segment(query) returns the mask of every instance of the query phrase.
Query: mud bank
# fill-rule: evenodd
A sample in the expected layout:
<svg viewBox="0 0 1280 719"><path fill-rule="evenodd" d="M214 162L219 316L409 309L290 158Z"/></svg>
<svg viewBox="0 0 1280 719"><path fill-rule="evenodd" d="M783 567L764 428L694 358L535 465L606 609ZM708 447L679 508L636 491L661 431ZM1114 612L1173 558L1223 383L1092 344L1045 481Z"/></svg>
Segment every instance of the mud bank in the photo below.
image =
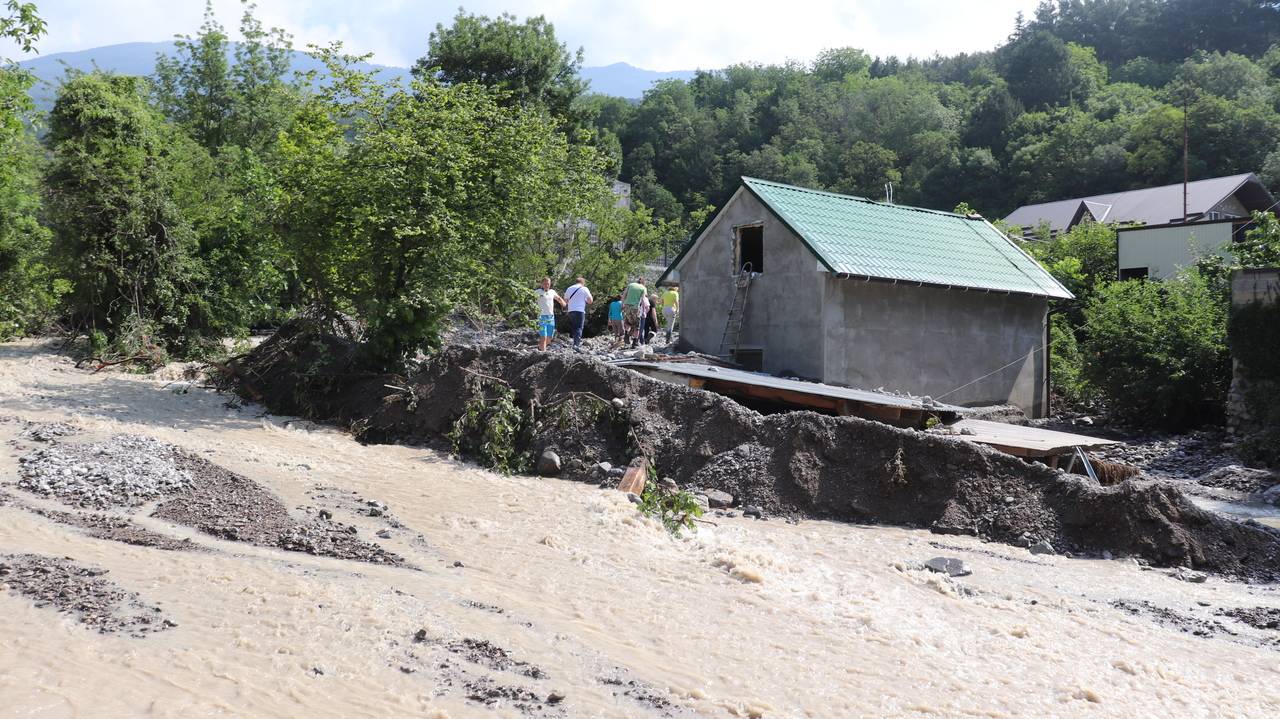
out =
<svg viewBox="0 0 1280 719"><path fill-rule="evenodd" d="M1058 552L1135 556L1160 566L1188 566L1255 581L1280 580L1280 535L1267 528L1233 521L1197 508L1177 490L1137 479L1106 487L973 444L858 419L801 412L764 416L709 392L674 386L586 357L525 353L489 347L448 347L430 358L411 378L357 372L356 347L295 322L232 365L237 391L275 411L339 423L367 442L431 442L443 438L482 384L498 382L513 388L522 408L547 407L577 392L605 401L608 409L557 421L530 422L521 434L518 449L534 456L549 448L564 458L562 477L597 482L596 462L624 465L639 454L652 458L660 474L675 479L681 486L723 490L772 512L863 523L926 527L943 534L967 534L1014 545L1047 540Z"/></svg>

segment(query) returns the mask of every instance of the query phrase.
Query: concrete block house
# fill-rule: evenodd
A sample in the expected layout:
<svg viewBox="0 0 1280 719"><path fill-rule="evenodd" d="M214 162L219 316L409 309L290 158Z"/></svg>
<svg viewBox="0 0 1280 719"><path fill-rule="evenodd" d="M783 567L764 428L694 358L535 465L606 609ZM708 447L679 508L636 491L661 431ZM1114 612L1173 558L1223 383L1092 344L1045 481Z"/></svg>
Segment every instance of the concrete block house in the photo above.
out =
<svg viewBox="0 0 1280 719"><path fill-rule="evenodd" d="M1073 296L1005 235L980 217L903 206L743 177L740 187L661 276L658 284L679 284L682 296L681 340L691 349L721 355L728 317L744 279L750 279L740 328L726 352L745 366L770 373L853 387L906 392L957 405L1015 404L1030 416L1043 416L1048 410L1047 316L1049 300Z"/></svg>

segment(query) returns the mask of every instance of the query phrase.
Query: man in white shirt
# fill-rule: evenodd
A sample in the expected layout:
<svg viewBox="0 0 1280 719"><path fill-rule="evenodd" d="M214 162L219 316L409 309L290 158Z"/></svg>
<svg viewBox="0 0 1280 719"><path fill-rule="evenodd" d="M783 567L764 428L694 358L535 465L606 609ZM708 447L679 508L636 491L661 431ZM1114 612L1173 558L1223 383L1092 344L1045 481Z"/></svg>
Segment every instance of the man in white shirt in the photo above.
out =
<svg viewBox="0 0 1280 719"><path fill-rule="evenodd" d="M568 317L570 324L574 349L580 349L587 306L593 302L593 297L590 291L585 285L585 277L578 276L575 284L566 289L564 297L567 302Z"/></svg>
<svg viewBox="0 0 1280 719"><path fill-rule="evenodd" d="M555 333L555 320L554 313L556 301L563 307L567 304L551 286L551 281L550 277L544 277L541 282L541 287L535 291L536 301L539 313L538 324L539 347L541 351L546 351Z"/></svg>

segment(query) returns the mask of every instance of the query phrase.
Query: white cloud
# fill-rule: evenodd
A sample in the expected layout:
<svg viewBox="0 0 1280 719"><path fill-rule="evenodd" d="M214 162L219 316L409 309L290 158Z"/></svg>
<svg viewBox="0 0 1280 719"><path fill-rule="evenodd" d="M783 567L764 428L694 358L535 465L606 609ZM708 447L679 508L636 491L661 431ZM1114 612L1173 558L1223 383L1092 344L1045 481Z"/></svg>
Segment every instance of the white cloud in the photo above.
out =
<svg viewBox="0 0 1280 719"><path fill-rule="evenodd" d="M559 37L572 47L584 47L587 65L600 65L620 61L655 70L714 68L737 62L809 61L824 47L859 46L874 55L924 56L991 49L1012 31L1015 13L1033 11L1037 0L647 0L630 4L600 0L544 0L540 2L493 0L415 2L411 0L259 0L257 15L267 26L281 26L294 34L296 46L341 40L350 52L373 52L378 63L407 66L424 53L428 35L438 22L448 23L460 3L470 12L495 15L506 10L520 17L542 14L555 24ZM44 54L133 41L157 41L197 31L203 11L203 0L38 0L40 13L49 21L50 34L39 43ZM239 0L213 0L220 21L234 32L241 12ZM0 54L13 56L11 49L0 46Z"/></svg>

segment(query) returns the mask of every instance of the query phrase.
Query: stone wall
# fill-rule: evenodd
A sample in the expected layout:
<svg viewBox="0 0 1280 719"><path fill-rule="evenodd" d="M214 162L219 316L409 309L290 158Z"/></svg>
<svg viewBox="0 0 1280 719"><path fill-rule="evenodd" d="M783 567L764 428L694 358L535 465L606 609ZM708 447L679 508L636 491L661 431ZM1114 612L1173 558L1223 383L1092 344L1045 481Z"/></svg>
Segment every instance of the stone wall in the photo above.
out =
<svg viewBox="0 0 1280 719"><path fill-rule="evenodd" d="M1270 304L1280 301L1280 268L1239 269L1232 273L1231 280L1232 303L1233 309L1255 302ZM1258 418L1250 411L1246 399L1250 386L1238 360L1233 358L1233 374L1227 402L1227 423L1231 432L1239 436L1251 434L1262 429Z"/></svg>

